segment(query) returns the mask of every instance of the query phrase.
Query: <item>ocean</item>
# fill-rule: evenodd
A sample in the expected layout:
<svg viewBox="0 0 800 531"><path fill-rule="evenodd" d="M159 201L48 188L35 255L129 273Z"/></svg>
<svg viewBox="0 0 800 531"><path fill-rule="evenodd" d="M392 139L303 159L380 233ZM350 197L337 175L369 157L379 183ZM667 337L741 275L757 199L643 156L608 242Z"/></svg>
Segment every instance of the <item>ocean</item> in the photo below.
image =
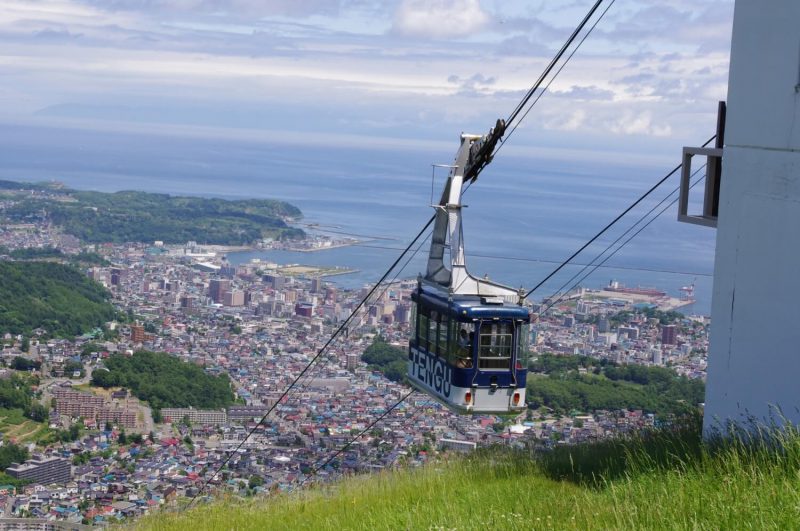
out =
<svg viewBox="0 0 800 531"><path fill-rule="evenodd" d="M0 127L0 178L29 181L58 180L73 188L107 191L130 190L230 198L276 198L295 204L304 212L303 223L313 223L370 240L361 245L307 253L280 251L235 253L228 258L236 264L256 257L283 263L342 266L359 270L355 273L329 279L345 288L376 282L432 214L431 201L438 197L446 170L440 169L432 176L432 163L449 164L458 146L440 142L433 145L348 142L328 145L318 139L305 144L302 137L272 141L261 138L220 138L88 130L16 125ZM514 286L532 287L672 168L590 161L567 157L538 159L510 151L500 153L465 195L464 230L469 271ZM694 283L696 304L683 309L684 313L709 315L710 311L715 230L676 222L677 208L675 204L581 283L588 288L601 287L613 279L630 286L658 287L678 297L680 287ZM676 175L574 261L585 265L679 184ZM533 294L534 300L549 296L581 269L571 264ZM423 246L399 276L411 279L423 270L427 246Z"/></svg>

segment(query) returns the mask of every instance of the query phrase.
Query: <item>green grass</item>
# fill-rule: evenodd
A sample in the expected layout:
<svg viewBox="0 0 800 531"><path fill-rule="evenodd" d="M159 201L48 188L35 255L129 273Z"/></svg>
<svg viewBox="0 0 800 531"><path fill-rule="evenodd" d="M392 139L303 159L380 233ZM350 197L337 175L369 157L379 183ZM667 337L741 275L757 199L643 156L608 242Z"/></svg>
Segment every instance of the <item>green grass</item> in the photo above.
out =
<svg viewBox="0 0 800 531"><path fill-rule="evenodd" d="M0 433L2 433L5 440L14 440L19 443L36 442L40 440L50 432L46 423L39 423L25 417L22 409L16 408L12 409L4 408L0 408Z"/></svg>
<svg viewBox="0 0 800 531"><path fill-rule="evenodd" d="M627 440L566 448L534 457L530 453L499 448L486 450L465 458L455 457L417 469L350 478L330 487L317 487L301 492L248 501L229 498L181 513L160 513L141 520L134 527L145 530L188 529L370 529L796 529L800 520L800 435L794 430L748 442L738 436L723 442L702 443L699 434L699 423L695 420L677 431L663 431Z"/></svg>

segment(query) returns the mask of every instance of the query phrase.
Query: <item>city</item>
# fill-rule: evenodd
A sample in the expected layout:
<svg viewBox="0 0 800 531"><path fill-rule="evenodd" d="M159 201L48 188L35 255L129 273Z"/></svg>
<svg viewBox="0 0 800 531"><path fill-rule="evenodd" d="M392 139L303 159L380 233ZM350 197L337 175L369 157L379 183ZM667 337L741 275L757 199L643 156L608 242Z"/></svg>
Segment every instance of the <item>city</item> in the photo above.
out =
<svg viewBox="0 0 800 531"><path fill-rule="evenodd" d="M655 415L640 411L581 411L563 415L531 410L515 418L455 415L426 396L415 393L360 438L352 439L409 392L405 384L392 382L361 361L361 353L377 338L405 350L412 316L410 294L417 280L395 281L376 291L356 318L287 396L276 405L282 394L370 290L344 290L312 273L324 271L296 266L289 277L285 266L256 260L234 268L219 249L195 245L140 244L80 246L44 223L6 226L0 234L0 244L9 250L57 247L65 253L89 252L99 254L108 263L85 268L86 275L109 289L119 310L131 318L73 340L32 338L24 351L19 337L4 337L3 360L9 365L20 357L38 365L40 402L51 405L48 422L53 429L81 428L75 440L39 447L30 442L32 459L7 468L8 475L31 482L20 488L6 487L0 503L4 517L30 517L89 524L126 520L165 507L182 507L193 497L215 496L225 491L244 496L297 489L304 484L393 467L419 465L446 451L466 452L493 444L540 448L602 439L654 426ZM666 366L693 379L704 379L708 319L687 317L665 325L641 312L653 308L637 299L599 298L597 291L580 289L540 316L535 313L530 354L581 355L616 363ZM227 374L235 388L236 402L224 409L162 408L156 423L151 408L124 389L91 387L92 374L104 370L104 360L115 354L130 356L141 350L165 352L212 375ZM632 315L623 322L616 320L621 311Z"/></svg>

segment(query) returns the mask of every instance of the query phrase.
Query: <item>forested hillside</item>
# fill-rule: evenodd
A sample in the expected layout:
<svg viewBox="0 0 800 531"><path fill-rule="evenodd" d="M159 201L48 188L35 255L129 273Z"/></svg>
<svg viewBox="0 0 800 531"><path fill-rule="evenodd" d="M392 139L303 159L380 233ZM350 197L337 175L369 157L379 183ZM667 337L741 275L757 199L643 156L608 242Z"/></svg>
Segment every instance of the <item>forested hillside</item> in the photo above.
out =
<svg viewBox="0 0 800 531"><path fill-rule="evenodd" d="M0 262L0 333L6 333L30 335L34 329L43 328L49 336L76 336L100 326L115 317L115 308L108 302L109 294L104 288L73 267L51 262Z"/></svg>
<svg viewBox="0 0 800 531"><path fill-rule="evenodd" d="M114 354L103 362L108 370L98 369L93 372L92 385L106 388L118 386L128 388L135 396L150 403L151 407L157 410L166 407L194 407L200 409L213 409L225 407L233 403L234 399L230 381L227 375L213 376L206 373L203 368L197 365L185 362L167 353L139 351L130 356Z"/></svg>
<svg viewBox="0 0 800 531"><path fill-rule="evenodd" d="M65 190L53 192L53 196L22 197L4 211L9 221L26 221L38 217L44 210L51 222L84 241L91 243L151 242L158 239L167 243L182 243L193 241L206 244L243 245L265 238L302 238L304 234L302 230L288 226L283 218L301 218L301 210L290 204L276 200L254 199L231 201L216 198L184 197L133 191L110 193Z"/></svg>
<svg viewBox="0 0 800 531"><path fill-rule="evenodd" d="M407 372L407 353L405 349L387 344L381 337L377 337L374 341L363 353L361 359L368 365L371 370L376 370L381 372L390 380L397 382L404 380Z"/></svg>
<svg viewBox="0 0 800 531"><path fill-rule="evenodd" d="M544 354L531 364L527 385L527 400L532 407L546 406L560 413L567 413L572 410L587 412L598 410L639 409L659 415L671 415L683 413L696 408L704 400L705 386L701 380L692 380L677 374L669 368L634 365L621 366L602 360L581 356L560 356Z"/></svg>

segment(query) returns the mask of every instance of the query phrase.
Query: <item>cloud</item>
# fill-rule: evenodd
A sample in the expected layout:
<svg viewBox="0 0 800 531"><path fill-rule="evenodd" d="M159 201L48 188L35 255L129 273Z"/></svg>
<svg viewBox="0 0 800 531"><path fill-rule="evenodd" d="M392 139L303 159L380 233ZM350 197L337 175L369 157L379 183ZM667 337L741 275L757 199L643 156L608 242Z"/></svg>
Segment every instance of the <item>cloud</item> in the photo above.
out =
<svg viewBox="0 0 800 531"><path fill-rule="evenodd" d="M477 73L467 78L461 78L456 75L450 75L447 79L448 83L454 84L458 86L458 93L464 95L476 96L481 95L492 94L491 86L496 83L496 77L487 77L479 73Z"/></svg>
<svg viewBox="0 0 800 531"><path fill-rule="evenodd" d="M558 114L544 119L543 124L544 128L549 130L572 131L576 131L580 129L585 125L587 113L582 108L574 111L562 114Z"/></svg>
<svg viewBox="0 0 800 531"><path fill-rule="evenodd" d="M314 15L335 15L339 13L340 7L340 2L332 0L83 0L88 4L107 10L136 11L150 13L158 12L252 16L273 16L306 17Z"/></svg>
<svg viewBox="0 0 800 531"><path fill-rule="evenodd" d="M672 133L672 129L669 124L657 125L653 123L653 117L650 111L635 112L635 111L626 110L617 118L611 120L606 124L609 130L617 134L632 135L645 135L661 137L668 136Z"/></svg>
<svg viewBox="0 0 800 531"><path fill-rule="evenodd" d="M663 44L688 50L696 53L729 52L730 48L731 24L734 0L670 0L669 5L659 0L639 0L640 7L616 8L609 13L609 23L602 24L595 32L610 42L632 44L643 50L661 49Z"/></svg>
<svg viewBox="0 0 800 531"><path fill-rule="evenodd" d="M553 92L557 96L587 101L596 100L609 101L614 98L614 91L604 89L594 86L581 86L573 85L568 90Z"/></svg>
<svg viewBox="0 0 800 531"><path fill-rule="evenodd" d="M474 33L482 29L489 22L490 17L482 8L477 0L402 0L394 15L392 30L395 33L406 36L424 37L434 39L443 39L455 37L469 37Z"/></svg>
<svg viewBox="0 0 800 531"><path fill-rule="evenodd" d="M33 36L36 40L43 41L67 41L80 38L83 34L74 34L67 30L61 29L52 29L48 28L34 32Z"/></svg>
<svg viewBox="0 0 800 531"><path fill-rule="evenodd" d="M525 35L515 35L505 39L496 46L495 53L500 56L512 56L529 57L532 55L546 55L552 53L549 47L534 39Z"/></svg>
<svg viewBox="0 0 800 531"><path fill-rule="evenodd" d="M179 124L256 128L273 123L291 129L346 131L355 134L400 130L440 136L451 130L482 131L515 107L586 9L580 4L567 8L547 2L468 0L324 0L299 1L275 0L4 0L0 13L0 68L5 76L0 92L0 119L66 104L58 113L40 114L37 120L64 118L65 109L72 109L70 115L137 124L136 118ZM623 135L685 137L711 123L718 99L724 98L727 76L727 52L717 43L730 19L722 9L720 22L709 19L712 4L704 0L674 0L666 10L653 0L631 0L623 6L618 2L553 84L517 134L523 136L539 131L544 139L593 136L611 144ZM703 31L704 25L713 28L713 43ZM89 113L86 104L103 105Z"/></svg>

